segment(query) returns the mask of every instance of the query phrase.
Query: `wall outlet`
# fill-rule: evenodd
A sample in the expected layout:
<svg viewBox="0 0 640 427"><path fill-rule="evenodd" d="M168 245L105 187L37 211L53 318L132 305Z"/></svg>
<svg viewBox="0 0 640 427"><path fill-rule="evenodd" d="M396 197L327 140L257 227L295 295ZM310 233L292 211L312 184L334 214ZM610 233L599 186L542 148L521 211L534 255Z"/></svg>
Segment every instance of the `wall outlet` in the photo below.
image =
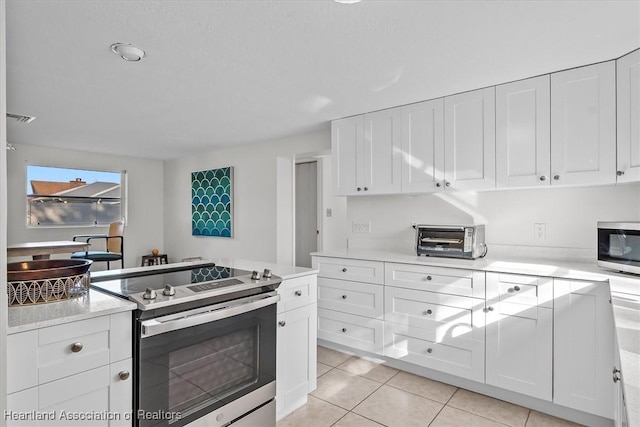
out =
<svg viewBox="0 0 640 427"><path fill-rule="evenodd" d="M332 210L331 208L327 208L326 211L326 217L328 218L332 217Z"/></svg>
<svg viewBox="0 0 640 427"><path fill-rule="evenodd" d="M353 222L352 225L352 232L355 233L370 233L370 222L362 223Z"/></svg>
<svg viewBox="0 0 640 427"><path fill-rule="evenodd" d="M546 237L546 224L544 223L534 223L534 236L536 240L544 240Z"/></svg>

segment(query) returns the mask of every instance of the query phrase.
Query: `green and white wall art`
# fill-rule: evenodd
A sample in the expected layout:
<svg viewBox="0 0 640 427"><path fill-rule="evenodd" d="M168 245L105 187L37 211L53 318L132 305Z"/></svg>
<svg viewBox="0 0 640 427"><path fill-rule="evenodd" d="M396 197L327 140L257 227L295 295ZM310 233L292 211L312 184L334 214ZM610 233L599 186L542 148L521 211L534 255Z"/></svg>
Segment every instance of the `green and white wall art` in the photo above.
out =
<svg viewBox="0 0 640 427"><path fill-rule="evenodd" d="M192 236L207 236L233 238L233 166L222 168L193 172L191 174L192 212Z"/></svg>

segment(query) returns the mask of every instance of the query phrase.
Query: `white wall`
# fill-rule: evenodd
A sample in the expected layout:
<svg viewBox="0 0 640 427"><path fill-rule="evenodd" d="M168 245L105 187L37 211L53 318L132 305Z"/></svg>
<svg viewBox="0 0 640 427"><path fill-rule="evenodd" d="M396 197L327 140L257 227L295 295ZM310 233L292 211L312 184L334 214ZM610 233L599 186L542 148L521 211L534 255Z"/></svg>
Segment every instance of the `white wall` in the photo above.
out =
<svg viewBox="0 0 640 427"><path fill-rule="evenodd" d="M287 163L286 159L294 159L297 154L325 151L330 147L330 132L328 128L321 131L300 135L293 137L207 152L196 156L167 161L164 168L165 196L165 245L170 256L176 259L198 256L207 258L228 257L276 262L278 250L277 242L278 232L277 204L278 184L278 163ZM190 172L227 166L234 166L233 200L233 238L199 237L191 236L191 207ZM292 211L292 207L280 207L281 210ZM293 177L291 173L282 173L281 176ZM280 193L287 192L281 188Z"/></svg>
<svg viewBox="0 0 640 427"><path fill-rule="evenodd" d="M6 264L7 224L6 220L7 214L7 191L6 149L6 75L6 71L5 4L5 0L0 0L0 277L4 283L6 276ZM6 339L7 316L8 312L7 307L7 295L5 291L0 291L0 356L0 400L0 414L4 414L6 406ZM4 421L0 421L0 426L3 422Z"/></svg>
<svg viewBox="0 0 640 427"><path fill-rule="evenodd" d="M27 228L25 195L26 181L26 163L31 162L51 166L116 171L127 170L127 213L124 239L125 267L139 266L142 255L150 253L152 248L164 249L163 233L164 219L163 206L164 190L162 161L99 154L26 145L16 145L16 150L7 153L8 179L8 240L9 244L22 242L56 240L70 240L74 234L106 233L107 228ZM91 270L106 269L106 263L96 263ZM112 268L119 268L120 262L112 263ZM57 257L68 257L66 254Z"/></svg>
<svg viewBox="0 0 640 427"><path fill-rule="evenodd" d="M348 229L349 247L387 248L391 246L406 251L412 251L415 236L410 223L444 224L466 224L473 223L486 225L486 241L491 252L492 245L577 249L595 256L596 240L596 221L604 220L640 221L640 183L615 186L500 190L480 192L455 192L413 196L402 195L370 197L349 197L348 202ZM354 222L371 222L371 233L352 233L352 224ZM546 237L543 241L534 238L534 223L546 223Z"/></svg>

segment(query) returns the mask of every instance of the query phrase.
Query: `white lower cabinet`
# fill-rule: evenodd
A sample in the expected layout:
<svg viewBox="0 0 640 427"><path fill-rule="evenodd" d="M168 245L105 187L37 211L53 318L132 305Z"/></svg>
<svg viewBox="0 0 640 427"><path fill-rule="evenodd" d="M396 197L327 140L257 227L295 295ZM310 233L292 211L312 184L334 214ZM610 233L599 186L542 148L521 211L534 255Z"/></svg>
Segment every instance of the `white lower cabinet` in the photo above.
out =
<svg viewBox="0 0 640 427"><path fill-rule="evenodd" d="M278 304L278 311L276 380L276 418L280 419L306 403L308 394L316 388L316 370L317 318L316 292L317 282L316 274L284 280L278 290L282 300Z"/></svg>
<svg viewBox="0 0 640 427"><path fill-rule="evenodd" d="M486 276L487 295L486 324L486 383L499 387L548 401L552 401L553 363L553 330L552 279L529 276L510 275L488 272Z"/></svg>
<svg viewBox="0 0 640 427"><path fill-rule="evenodd" d="M614 384L612 380L612 372L614 364L614 329L612 308L609 302L610 292L607 282L600 282L554 279L554 403L611 419L614 419Z"/></svg>
<svg viewBox="0 0 640 427"><path fill-rule="evenodd" d="M7 426L130 426L132 406L131 312L125 312L9 335L8 359L14 362L8 373ZM27 373L21 381L22 372Z"/></svg>
<svg viewBox="0 0 640 427"><path fill-rule="evenodd" d="M385 286L385 324L384 334L385 340L384 355L421 366L481 382L484 382L484 344L483 315L484 300L473 298Z"/></svg>

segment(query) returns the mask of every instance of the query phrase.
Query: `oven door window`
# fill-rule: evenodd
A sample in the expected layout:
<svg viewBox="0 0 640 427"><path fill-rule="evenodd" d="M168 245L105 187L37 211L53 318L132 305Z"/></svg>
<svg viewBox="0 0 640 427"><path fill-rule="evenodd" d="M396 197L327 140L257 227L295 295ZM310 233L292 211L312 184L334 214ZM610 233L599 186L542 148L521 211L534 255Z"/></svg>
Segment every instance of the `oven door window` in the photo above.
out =
<svg viewBox="0 0 640 427"><path fill-rule="evenodd" d="M251 312L212 322L144 338L140 340L138 418L141 426L171 425L176 426L184 425L238 398L275 380L276 308L275 304Z"/></svg>
<svg viewBox="0 0 640 427"><path fill-rule="evenodd" d="M606 229L602 228L598 230L598 259L602 261L608 261L640 266L640 231L635 230Z"/></svg>

